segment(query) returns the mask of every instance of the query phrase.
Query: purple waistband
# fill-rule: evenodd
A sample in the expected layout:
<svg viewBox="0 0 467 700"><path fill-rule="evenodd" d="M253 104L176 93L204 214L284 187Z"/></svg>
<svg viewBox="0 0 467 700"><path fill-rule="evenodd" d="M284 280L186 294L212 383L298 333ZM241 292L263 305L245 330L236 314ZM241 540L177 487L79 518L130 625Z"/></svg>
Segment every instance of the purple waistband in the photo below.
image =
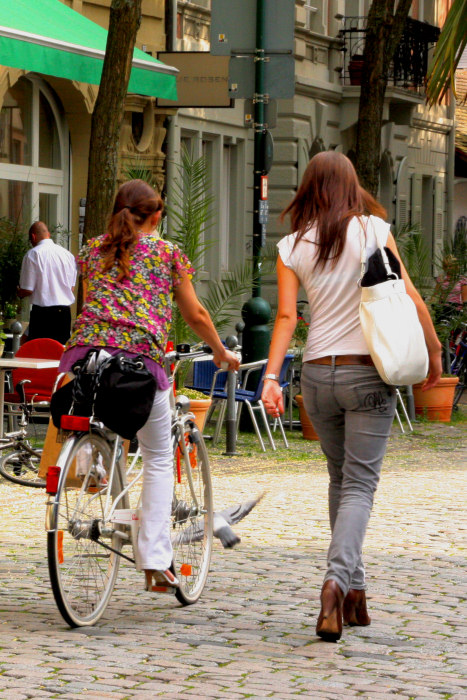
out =
<svg viewBox="0 0 467 700"><path fill-rule="evenodd" d="M76 345L66 350L62 356L58 370L59 373L71 371L73 366L77 361L82 359L87 355L89 351L94 349L99 350L104 350L113 356L121 352L123 354L128 357L136 357L138 353L112 347L99 347ZM157 387L161 390L165 390L169 388L169 382L167 376L163 367L155 361L150 358L145 356L144 358L147 368L154 376L157 383Z"/></svg>

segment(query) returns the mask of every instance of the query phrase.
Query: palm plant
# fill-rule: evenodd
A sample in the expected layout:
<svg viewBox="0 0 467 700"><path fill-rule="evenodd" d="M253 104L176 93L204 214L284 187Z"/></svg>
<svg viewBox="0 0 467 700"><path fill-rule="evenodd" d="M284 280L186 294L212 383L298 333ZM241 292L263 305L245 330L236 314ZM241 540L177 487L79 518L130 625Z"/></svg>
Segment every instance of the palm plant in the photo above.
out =
<svg viewBox="0 0 467 700"><path fill-rule="evenodd" d="M428 250L421 227L416 224L406 224L399 227L394 231L394 235L400 254L408 273L417 289L424 295L425 295L429 288L428 280L430 276L430 263Z"/></svg>
<svg viewBox="0 0 467 700"><path fill-rule="evenodd" d="M442 99L451 86L455 96L455 72L461 56L467 44L467 0L454 0L448 13L434 52L433 58L428 69L426 94L429 105L433 105Z"/></svg>

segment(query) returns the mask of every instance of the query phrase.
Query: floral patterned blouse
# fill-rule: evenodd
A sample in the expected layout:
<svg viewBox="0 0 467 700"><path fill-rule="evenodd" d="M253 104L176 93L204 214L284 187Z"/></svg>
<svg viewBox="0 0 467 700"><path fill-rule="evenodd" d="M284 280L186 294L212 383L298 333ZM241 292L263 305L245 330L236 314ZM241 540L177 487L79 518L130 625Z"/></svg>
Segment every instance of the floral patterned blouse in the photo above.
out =
<svg viewBox="0 0 467 700"><path fill-rule="evenodd" d="M66 345L66 349L77 346L112 347L144 355L162 365L172 318L172 306L174 289L181 283L181 274L184 270L191 279L194 272L190 262L176 245L152 235L142 235L130 256L130 278L117 282L119 269L116 265L107 272L103 272L100 248L107 234L91 239L79 253L77 261L80 272L87 282L87 296L82 312L76 320L71 337Z"/></svg>

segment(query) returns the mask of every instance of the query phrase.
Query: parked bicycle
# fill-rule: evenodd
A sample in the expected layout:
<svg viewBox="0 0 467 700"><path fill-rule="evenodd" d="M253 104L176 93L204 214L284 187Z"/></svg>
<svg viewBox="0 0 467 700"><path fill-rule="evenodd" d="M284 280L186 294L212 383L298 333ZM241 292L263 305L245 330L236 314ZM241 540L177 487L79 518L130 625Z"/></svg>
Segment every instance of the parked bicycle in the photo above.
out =
<svg viewBox="0 0 467 700"><path fill-rule="evenodd" d="M457 408L467 384L467 325L464 323L464 328L459 330L458 331L454 340L452 351L453 355L450 367L450 373L459 377L459 382L456 387L454 397L453 408Z"/></svg>
<svg viewBox="0 0 467 700"><path fill-rule="evenodd" d="M36 426L30 423L30 416L31 410L26 398L24 390L24 383L28 380L24 380L16 386L22 400L19 406L19 415L12 416L16 419L17 429L6 433L4 437L0 439L0 474L9 481L17 484L41 488L45 486L45 481L38 476L39 466L42 450L38 445L39 441L34 434Z"/></svg>
<svg viewBox="0 0 467 700"><path fill-rule="evenodd" d="M57 464L48 469L46 490L48 494L46 521L48 564L53 594L60 612L69 626L88 626L96 623L104 613L114 588L121 558L133 563L139 571L137 545L142 479L142 467L136 454L128 467L123 440L96 421L85 417L68 415L62 417L62 428L65 438ZM172 543L174 552L173 572L181 585L170 589L181 604L188 605L197 601L203 590L209 571L213 532L213 505L209 459L202 434L195 424L189 400L182 396L175 397L171 390L172 432L172 445L174 465L174 488L171 518ZM175 364L169 376L172 384L180 361L200 357L207 353L201 351L192 353L167 353L166 365Z"/></svg>

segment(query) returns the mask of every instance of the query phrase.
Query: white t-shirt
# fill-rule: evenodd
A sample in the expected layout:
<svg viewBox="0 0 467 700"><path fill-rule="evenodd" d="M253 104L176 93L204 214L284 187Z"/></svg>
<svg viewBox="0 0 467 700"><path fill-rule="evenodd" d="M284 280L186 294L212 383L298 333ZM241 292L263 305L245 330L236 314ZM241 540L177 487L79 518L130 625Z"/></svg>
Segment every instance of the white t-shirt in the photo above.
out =
<svg viewBox="0 0 467 700"><path fill-rule="evenodd" d="M316 228L311 228L292 251L296 233L284 237L278 244L279 253L284 265L294 271L305 291L309 302L310 323L303 361L331 355L358 354L369 354L368 348L364 339L359 320L359 306L361 295L361 289L358 285L361 270L360 233L361 225L358 218L354 217L348 225L346 240L342 254L334 268L328 261L324 267L314 270ZM390 229L389 225L377 216L361 217L366 233L366 246L367 258L377 250L377 244L374 231L376 226L381 241L385 246Z"/></svg>
<svg viewBox="0 0 467 700"><path fill-rule="evenodd" d="M24 256L20 276L20 288L33 292L30 298L32 304L45 307L60 305L71 305L74 301L74 296L72 290L76 281L77 272L75 259L72 253L61 246L56 244L50 239L43 239Z"/></svg>

